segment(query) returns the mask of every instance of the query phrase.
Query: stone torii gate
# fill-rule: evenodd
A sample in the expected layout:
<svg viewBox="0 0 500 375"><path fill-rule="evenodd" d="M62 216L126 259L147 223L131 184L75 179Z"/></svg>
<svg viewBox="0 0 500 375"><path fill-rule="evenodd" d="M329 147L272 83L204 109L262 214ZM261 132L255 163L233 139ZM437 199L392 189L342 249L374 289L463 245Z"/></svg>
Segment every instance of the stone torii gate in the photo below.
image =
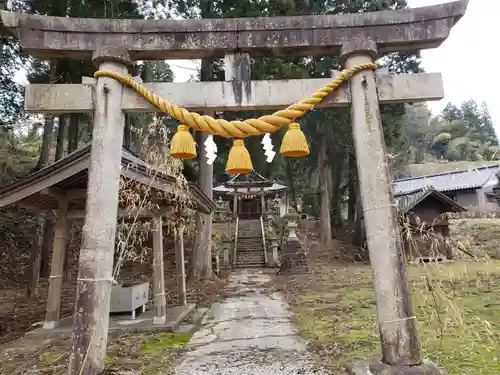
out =
<svg viewBox="0 0 500 375"><path fill-rule="evenodd" d="M134 60L189 59L225 57L226 82L152 83L146 85L150 90L176 104L191 110L236 110L281 108L299 100L327 83L327 79L268 81L250 81L249 56L299 56L339 55L344 68L372 62L381 54L438 47L448 36L452 27L465 13L468 1L461 0L422 8L338 15L264 18L185 20L104 20L48 17L1 11L2 24L17 33L24 51L42 59L92 59L97 68L125 74ZM366 70L350 79L350 84L330 95L318 107L350 106L370 258L373 271L374 288L383 360L354 365L350 370L353 374L440 374L436 366L423 364L411 299L407 283L394 201L392 194L378 104L439 100L444 96L441 74L390 75L382 71L376 73ZM99 77L96 82L70 85L28 85L26 92L26 109L31 112L63 113L88 112L93 114L94 124L90 175L81 256L95 259L96 269L79 269L85 279L79 281L77 289L90 289L89 298L103 302L98 309L78 295L69 373L77 375L79 367L84 366L82 374L95 374L102 370L107 340L109 305L107 284L111 278L121 149L125 113L157 110L140 96L109 77Z"/></svg>

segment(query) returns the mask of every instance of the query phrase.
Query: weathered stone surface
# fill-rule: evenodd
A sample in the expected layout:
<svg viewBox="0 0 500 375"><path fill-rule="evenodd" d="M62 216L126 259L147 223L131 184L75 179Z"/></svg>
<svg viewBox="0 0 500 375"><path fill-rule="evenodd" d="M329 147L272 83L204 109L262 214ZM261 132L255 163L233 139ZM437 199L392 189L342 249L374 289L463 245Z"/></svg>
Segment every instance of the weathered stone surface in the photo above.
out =
<svg viewBox="0 0 500 375"><path fill-rule="evenodd" d="M331 81L331 79L300 79L298 80L250 81L242 82L198 82L176 83L149 83L144 85L150 90L170 102L193 111L202 111L208 108L224 110L279 109L303 99ZM92 111L93 101L93 86L88 84L32 84L26 86L25 101L25 109L30 112L71 113L77 112L82 113ZM376 75L379 101L382 104L439 100L444 97L443 81L440 73L389 75L383 71L377 71ZM159 111L138 94L130 89L125 89L121 108L126 112ZM342 86L323 100L317 107L339 107L349 105L350 101L346 86ZM239 85L246 86L240 89L235 87Z"/></svg>
<svg viewBox="0 0 500 375"><path fill-rule="evenodd" d="M197 308L192 315L189 320L191 324L196 324L200 323L203 317L209 310L208 308Z"/></svg>
<svg viewBox="0 0 500 375"><path fill-rule="evenodd" d="M132 62L126 46L104 45L98 45L94 51L93 50L92 59L94 66L98 69L103 62L107 62L112 61L120 63L130 68L134 67Z"/></svg>
<svg viewBox="0 0 500 375"><path fill-rule="evenodd" d="M17 30L24 51L42 59L61 58L90 59L97 45L110 45L127 48L135 60L176 59L193 59L222 56L227 53L248 52L253 56L320 55L339 54L341 45L362 35L375 40L381 53L432 48L439 46L447 37L453 25L464 15L468 1L462 0L426 7L378 12L336 15L320 15L293 17L190 20L129 20L80 19L31 15L1 11L0 18L5 26Z"/></svg>
<svg viewBox="0 0 500 375"><path fill-rule="evenodd" d="M191 350L177 367L175 375L198 375L207 374L230 375L313 375L325 374L314 367L306 352L307 344L296 335L296 331L290 320L291 314L282 295L272 290L269 285L270 277L261 271L239 270L230 275L226 291L234 291L237 296L227 298L220 302L213 304L208 313L204 317L201 329L193 336L188 345Z"/></svg>
<svg viewBox="0 0 500 375"><path fill-rule="evenodd" d="M370 39L363 39L359 39L351 40L342 45L339 61L343 66L348 57L353 54L363 54L369 56L374 61L376 61L378 57L378 50L376 42Z"/></svg>
<svg viewBox="0 0 500 375"><path fill-rule="evenodd" d="M284 250L282 256L282 273L286 272L295 273L308 273L309 269L307 257L298 240L299 239L292 239L288 238L286 242Z"/></svg>
<svg viewBox="0 0 500 375"><path fill-rule="evenodd" d="M349 365L347 368L349 374L356 375L448 375L447 371L439 369L436 365L431 362L427 361L418 366L397 366L385 364L380 361L375 361L371 362L367 362L357 363L353 365Z"/></svg>
<svg viewBox="0 0 500 375"><path fill-rule="evenodd" d="M377 92L377 83L372 71L367 71L353 77L350 81L350 86L352 102L351 111L352 128L358 168L358 178L371 266L373 270L374 293L377 306L377 319L380 332L383 359L386 363L409 366L420 364L422 360L411 296L406 279L403 254L395 204L391 186L391 179L385 145ZM348 54L345 64L346 68L366 63L372 63L372 58L365 53L367 48L374 48L364 43L354 42L345 50ZM356 51L356 43L361 53L351 53Z"/></svg>

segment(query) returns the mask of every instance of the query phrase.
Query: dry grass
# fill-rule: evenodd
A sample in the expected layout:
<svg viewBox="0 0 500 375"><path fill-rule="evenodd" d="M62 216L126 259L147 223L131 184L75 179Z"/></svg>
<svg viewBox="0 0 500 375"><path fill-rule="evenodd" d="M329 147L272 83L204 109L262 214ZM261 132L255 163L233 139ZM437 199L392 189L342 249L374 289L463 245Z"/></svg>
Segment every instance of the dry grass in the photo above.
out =
<svg viewBox="0 0 500 375"><path fill-rule="evenodd" d="M457 261L438 265L408 266L408 274L413 293L415 311L419 324L418 328L424 355L448 370L452 374L494 375L500 373L500 304L497 299L500 292L500 262L475 262ZM373 296L370 267L365 264L340 264L332 255L323 251L314 240L309 246L312 274L305 276L279 277L278 282L292 306L296 321L301 333L310 343L311 349L321 363L331 369L334 374L344 374L343 368L346 363L381 356L376 321L376 308Z"/></svg>
<svg viewBox="0 0 500 375"><path fill-rule="evenodd" d="M464 244L470 252L479 257L488 256L495 259L500 259L500 218L476 218L472 219L461 219L453 220L450 229L450 235Z"/></svg>

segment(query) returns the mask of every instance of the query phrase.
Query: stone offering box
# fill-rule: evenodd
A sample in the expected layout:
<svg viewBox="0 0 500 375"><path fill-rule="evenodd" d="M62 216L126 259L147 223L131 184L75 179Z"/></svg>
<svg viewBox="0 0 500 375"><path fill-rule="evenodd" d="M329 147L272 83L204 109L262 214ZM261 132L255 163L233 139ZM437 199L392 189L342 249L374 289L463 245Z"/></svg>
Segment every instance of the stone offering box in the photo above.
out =
<svg viewBox="0 0 500 375"><path fill-rule="evenodd" d="M138 308L142 308L142 312L145 312L145 308L149 298L149 282L144 283L139 283L135 284L131 283L125 283L113 286L111 293L111 313L122 313L127 312L131 313L133 320L135 317L135 313Z"/></svg>

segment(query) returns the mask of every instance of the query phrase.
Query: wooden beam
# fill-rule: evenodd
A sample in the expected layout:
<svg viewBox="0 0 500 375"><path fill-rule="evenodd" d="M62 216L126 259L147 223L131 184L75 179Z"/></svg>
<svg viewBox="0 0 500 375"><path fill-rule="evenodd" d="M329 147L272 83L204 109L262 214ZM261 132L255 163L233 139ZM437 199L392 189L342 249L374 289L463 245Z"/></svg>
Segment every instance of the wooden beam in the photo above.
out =
<svg viewBox="0 0 500 375"><path fill-rule="evenodd" d="M63 189L53 186L51 186L40 191L39 193L42 195L48 195L55 198L61 198L65 196L65 192Z"/></svg>
<svg viewBox="0 0 500 375"><path fill-rule="evenodd" d="M85 200L87 196L87 189L76 189L72 190L67 190L65 191L66 197L70 200Z"/></svg>
<svg viewBox="0 0 500 375"><path fill-rule="evenodd" d="M163 238L162 219L161 215L158 214L153 217L152 227L153 241L153 290L154 312L153 324L164 324L166 320L166 306L165 289L164 272L163 249Z"/></svg>
<svg viewBox="0 0 500 375"><path fill-rule="evenodd" d="M63 197L59 199L59 208L56 221L53 242L53 251L48 291L46 313L44 325L44 329L53 329L57 327L60 316L60 311L61 291L63 280L63 271L67 240L68 238L68 221L67 216L68 200Z"/></svg>
<svg viewBox="0 0 500 375"><path fill-rule="evenodd" d="M193 111L221 110L279 109L296 102L308 96L332 80L328 78L323 79L272 80L262 81L195 82L173 83L145 83L147 88L161 97L175 104ZM25 109L29 112L49 113L89 112L93 111L93 85L73 84L32 84L26 86ZM430 73L389 75L379 70L376 75L380 104L387 104L439 100L444 97L443 81L440 73ZM133 90L125 89L122 101L122 109L127 113L159 111ZM343 107L350 105L350 98L345 85L325 98L319 107Z"/></svg>
<svg viewBox="0 0 500 375"><path fill-rule="evenodd" d="M58 199L64 197L69 200L82 200L86 199L87 191L86 189L76 189L68 190L54 186L51 186L40 191L39 193L43 195L48 195Z"/></svg>
<svg viewBox="0 0 500 375"><path fill-rule="evenodd" d="M117 218L154 218L157 214L168 218L169 219L174 219L175 217L170 207L164 207L157 210L151 210L147 209L135 210L132 211L121 208L119 208L117 214ZM69 210L67 215L68 219L74 220L75 219L80 219L84 218L85 214L85 210Z"/></svg>
<svg viewBox="0 0 500 375"><path fill-rule="evenodd" d="M36 193L43 191L48 188L69 177L76 174L81 171L88 168L89 162L88 158L83 158L75 162L65 170L50 174L45 178L38 181L32 184L28 183L24 185L16 187L14 191L7 193L0 197L0 208L19 201Z"/></svg>
<svg viewBox="0 0 500 375"><path fill-rule="evenodd" d="M175 236L175 248L176 270L177 277L178 299L179 306L187 306L186 276L185 270L184 237L184 227L182 224L176 227Z"/></svg>

